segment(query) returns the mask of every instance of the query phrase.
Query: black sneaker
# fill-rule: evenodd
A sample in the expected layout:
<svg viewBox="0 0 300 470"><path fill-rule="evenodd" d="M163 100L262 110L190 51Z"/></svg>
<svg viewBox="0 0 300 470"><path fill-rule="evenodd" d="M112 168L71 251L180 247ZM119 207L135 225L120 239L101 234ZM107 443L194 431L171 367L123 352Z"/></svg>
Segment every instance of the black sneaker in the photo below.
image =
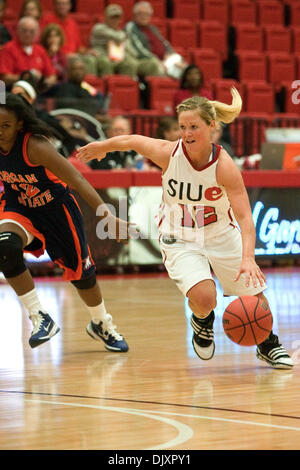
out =
<svg viewBox="0 0 300 470"><path fill-rule="evenodd" d="M214 336L213 325L215 317L213 310L206 319L201 320L193 314L191 320L191 325L194 331L193 338L192 342L194 350L199 357L204 360L208 360L212 358L214 354L215 349Z"/></svg>
<svg viewBox="0 0 300 470"><path fill-rule="evenodd" d="M31 319L33 323L33 330L29 342L32 349L40 345L49 340L56 334L61 330L56 323L52 319L49 314L39 311L38 315L32 316Z"/></svg>
<svg viewBox="0 0 300 470"><path fill-rule="evenodd" d="M112 318L110 314L106 314L105 320L100 322L98 325L92 322L92 321L87 325L86 330L87 332L93 339L103 341L107 350L117 352L127 352L129 349L128 345L122 335L117 332L116 327L112 322Z"/></svg>
<svg viewBox="0 0 300 470"><path fill-rule="evenodd" d="M258 346L256 351L256 355L259 359L264 361L271 365L273 368L282 369L290 369L294 366L293 361L286 350L282 346L279 342L278 337L271 332L270 336L262 343Z"/></svg>

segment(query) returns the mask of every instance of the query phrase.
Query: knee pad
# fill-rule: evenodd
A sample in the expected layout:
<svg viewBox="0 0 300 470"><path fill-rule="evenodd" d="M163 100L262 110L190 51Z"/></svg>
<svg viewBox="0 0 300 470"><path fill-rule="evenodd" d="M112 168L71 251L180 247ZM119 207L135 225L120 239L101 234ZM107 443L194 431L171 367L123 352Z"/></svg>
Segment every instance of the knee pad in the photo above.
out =
<svg viewBox="0 0 300 470"><path fill-rule="evenodd" d="M22 240L20 236L12 232L2 232L0 235L0 269L3 273L6 278L16 277L26 271L26 266L24 262L23 251L23 244Z"/></svg>
<svg viewBox="0 0 300 470"><path fill-rule="evenodd" d="M92 276L86 279L82 279L70 282L78 289L89 289L94 287L96 283L96 276L95 272Z"/></svg>

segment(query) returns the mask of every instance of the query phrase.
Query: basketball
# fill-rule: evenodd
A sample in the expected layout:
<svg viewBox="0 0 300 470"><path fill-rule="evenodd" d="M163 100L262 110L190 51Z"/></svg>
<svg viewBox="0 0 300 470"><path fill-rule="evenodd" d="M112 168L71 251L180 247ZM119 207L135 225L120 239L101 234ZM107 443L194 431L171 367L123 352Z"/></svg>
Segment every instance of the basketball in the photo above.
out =
<svg viewBox="0 0 300 470"><path fill-rule="evenodd" d="M253 296L243 296L236 299L229 304L223 314L223 329L230 340L237 344L244 346L249 346L258 345L267 339L272 329L273 321L273 317L268 305L257 297Z"/></svg>

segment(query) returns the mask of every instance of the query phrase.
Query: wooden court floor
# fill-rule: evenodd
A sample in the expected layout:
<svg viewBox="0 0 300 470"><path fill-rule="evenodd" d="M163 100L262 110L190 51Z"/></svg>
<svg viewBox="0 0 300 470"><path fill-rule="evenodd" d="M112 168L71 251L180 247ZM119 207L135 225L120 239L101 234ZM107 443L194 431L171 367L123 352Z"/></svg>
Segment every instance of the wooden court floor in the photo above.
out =
<svg viewBox="0 0 300 470"><path fill-rule="evenodd" d="M222 332L221 318L224 308L233 298L224 299L218 285L218 302L215 325L216 349L215 357L209 361L201 361L194 353L191 344L192 331L189 322L190 311L175 285L165 275L105 278L100 280L106 304L120 331L127 338L130 348L128 353L111 353L85 333L85 327L89 320L89 314L71 286L59 280L37 279L36 286L49 312L61 328L60 333L49 342L33 350L29 346L30 324L11 290L3 281L0 285L0 450L25 450L125 450L177 450L264 449L277 450L300 449L300 316L300 269L267 270L268 287L267 294L274 316L274 333L279 331L280 340L294 358L295 364L293 370L275 370L255 357L255 348L236 346Z"/></svg>

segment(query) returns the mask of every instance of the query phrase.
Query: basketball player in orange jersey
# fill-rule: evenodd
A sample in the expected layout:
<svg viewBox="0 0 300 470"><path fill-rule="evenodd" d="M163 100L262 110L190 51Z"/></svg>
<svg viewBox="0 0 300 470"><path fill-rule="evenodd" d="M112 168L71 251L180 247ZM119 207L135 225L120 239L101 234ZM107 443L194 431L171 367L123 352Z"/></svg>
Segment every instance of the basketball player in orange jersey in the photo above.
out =
<svg viewBox="0 0 300 470"><path fill-rule="evenodd" d="M78 157L85 162L95 158L102 159L108 151L132 149L150 159L162 169L162 181L163 195L158 224L160 245L164 263L171 279L175 281L180 290L188 299L189 305L193 313L191 320L194 350L201 359L207 360L213 357L215 348L213 327L216 302L216 287L211 272L211 266L221 285L225 295L232 296L254 295L268 302L263 293L266 287L265 278L254 258L255 242L255 231L248 197L241 174L231 158L223 148L211 143L211 136L219 122L230 123L239 115L242 105L242 100L236 89L232 88L232 104L230 105L196 96L185 100L177 108L181 138L177 143L135 135L115 137L105 141L89 144L79 150ZM278 341L278 337L271 332L269 338L257 348L257 357L265 361L275 368L291 368L294 364L287 352Z"/></svg>
<svg viewBox="0 0 300 470"><path fill-rule="evenodd" d="M0 104L0 175L4 188L0 203L0 270L15 291L21 303L28 312L34 328L28 343L33 348L47 341L58 332L59 328L52 319L38 297L31 274L24 264L23 251L30 252L38 256L46 250L53 261L64 269L64 279L72 282L91 314L91 321L87 327L87 332L92 338L104 342L105 348L111 351L127 352L128 348L126 341L116 330L111 317L107 312L96 277L95 267L86 239L81 212L75 199L70 190L68 185L78 192L96 212L99 205L104 203L98 194L74 167L63 157L57 153L55 149L45 136L49 136L49 131L43 122L37 120L31 107L19 96L8 93L5 104ZM128 224L112 216L107 209L106 217L116 223L118 236L126 239Z"/></svg>

